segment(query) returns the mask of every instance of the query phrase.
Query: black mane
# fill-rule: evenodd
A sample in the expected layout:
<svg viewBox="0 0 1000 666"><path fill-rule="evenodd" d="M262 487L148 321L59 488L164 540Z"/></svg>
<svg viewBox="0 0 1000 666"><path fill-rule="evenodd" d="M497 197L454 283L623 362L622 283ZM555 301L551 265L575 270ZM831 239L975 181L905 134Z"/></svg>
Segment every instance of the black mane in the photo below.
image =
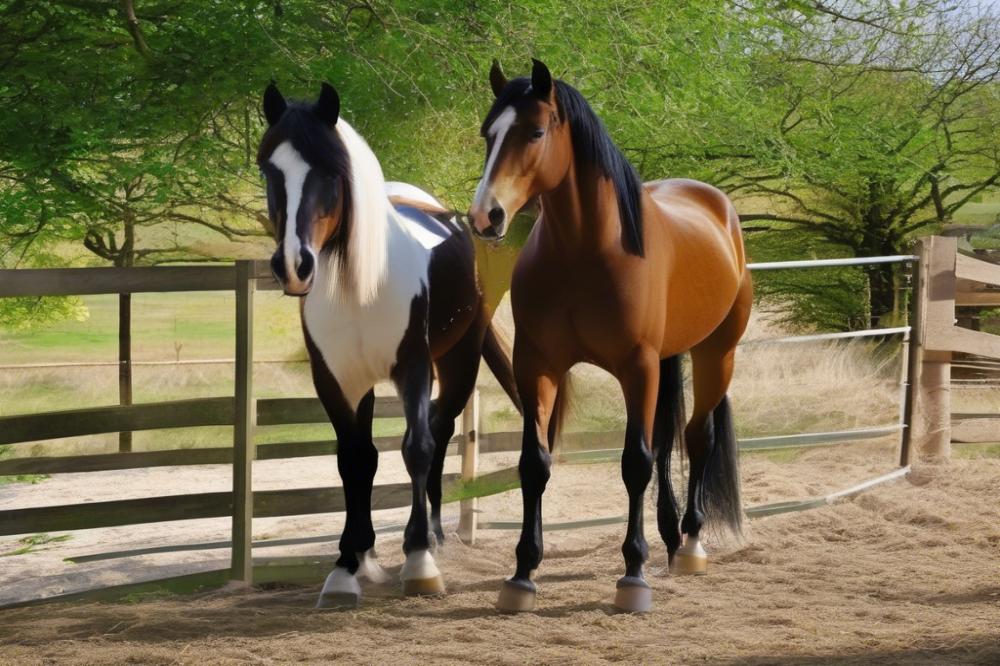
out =
<svg viewBox="0 0 1000 666"><path fill-rule="evenodd" d="M644 253L641 201L642 183L638 173L615 144L602 122L579 91L560 79L555 84L557 102L561 119L569 122L571 138L576 159L596 167L603 176L611 180L615 188L622 227L623 243L627 252L642 257ZM531 81L527 78L517 78L509 81L501 92L487 116L481 129L482 136L507 106L516 106L530 94Z"/></svg>
<svg viewBox="0 0 1000 666"><path fill-rule="evenodd" d="M273 152L283 141L289 141L311 168L330 176L338 177L343 185L341 195L341 211L340 230L323 249L331 251L340 256L342 261L348 259L346 250L352 218L351 167L348 151L336 131L332 129L315 114L312 103L290 101L280 120L267 130L258 149L258 162L262 168Z"/></svg>

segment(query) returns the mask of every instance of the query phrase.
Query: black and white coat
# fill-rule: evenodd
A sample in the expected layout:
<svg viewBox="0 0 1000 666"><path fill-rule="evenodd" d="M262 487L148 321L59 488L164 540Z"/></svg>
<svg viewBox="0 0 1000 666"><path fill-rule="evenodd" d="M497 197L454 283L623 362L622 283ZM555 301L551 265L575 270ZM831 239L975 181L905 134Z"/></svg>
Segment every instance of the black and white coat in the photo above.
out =
<svg viewBox="0 0 1000 666"><path fill-rule="evenodd" d="M501 368L504 384L514 391L509 359L495 343L477 283L474 250L468 230L449 217L429 214L442 208L432 196L409 184L385 182L378 160L362 137L339 116L339 97L326 85L317 104L286 103L272 86L265 95L264 109L270 124L257 158L267 182L269 208L279 244L271 263L276 277L291 294L302 295L301 318L315 385L338 436L338 467L344 488L347 512L336 569L327 578L318 605L355 605L361 597L359 574L379 583L386 576L374 559L371 496L378 455L371 438L375 383L392 381L403 402L407 428L402 445L403 457L413 485L414 499L402 546L407 557L401 571L405 593L442 593L444 584L429 549L430 528L443 540L440 514L442 469L447 444L454 431L454 423L474 388L481 355L487 354L491 368ZM341 216L329 238L317 230L336 215ZM433 376L439 380L438 398L430 400ZM394 206L389 197L413 204ZM426 506L430 499L430 524Z"/></svg>

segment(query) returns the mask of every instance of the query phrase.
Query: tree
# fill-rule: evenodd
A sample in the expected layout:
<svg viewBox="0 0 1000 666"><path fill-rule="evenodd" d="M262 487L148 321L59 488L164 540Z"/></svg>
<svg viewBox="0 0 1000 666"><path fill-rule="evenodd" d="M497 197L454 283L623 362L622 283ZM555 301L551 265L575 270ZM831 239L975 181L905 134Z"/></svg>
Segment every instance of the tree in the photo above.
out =
<svg viewBox="0 0 1000 666"><path fill-rule="evenodd" d="M248 119L255 106L246 94L247 81L262 76L237 64L251 16L237 22L219 3L192 3L180 14L172 3L144 3L138 11L130 0L117 3L68 0L43 3L12 2L0 5L0 94L5 112L0 126L0 232L8 241L4 264L16 264L46 242L76 241L96 256L118 266L197 258L199 253L186 242L136 244L137 230L171 222L194 225L231 239L267 232L232 216L253 211L253 220L264 220L247 181L257 187L252 157L253 129ZM203 27L223 18L224 30L210 33ZM210 86L214 95L202 94Z"/></svg>
<svg viewBox="0 0 1000 666"><path fill-rule="evenodd" d="M733 123L734 132L720 127L715 141L699 148L690 142L678 144L675 151L716 164L716 181L741 200L741 219L773 233L808 231L858 256L902 254L913 235L947 223L971 199L1000 184L1000 21L992 9L929 2L903 3L887 0L864 3L846 0L838 2L763 2L741 8L756 15L767 9L772 17L760 25L751 41L755 71L750 84L765 112L750 114L754 123ZM874 319L894 312L896 284L891 264L866 267L871 314Z"/></svg>
<svg viewBox="0 0 1000 666"><path fill-rule="evenodd" d="M388 177L421 184L461 211L468 204L483 163L479 124L492 99L485 77L490 61L498 57L511 74L526 72L529 56L537 56L584 93L644 178L683 176L711 181L735 197L755 251L801 256L803 244L819 253L888 254L902 252L910 237L946 222L971 198L1000 184L997 18L993 10L929 0L710 0L697 3L635 3L618 0L453 3L442 0L240 0L225 3L190 0L0 0L0 237L5 241L0 263L13 266L73 244L102 261L121 265L230 257L239 250L204 242L205 238L253 240L269 231L253 153L263 128L257 109L261 89L273 78L292 96L312 97L323 80L336 84L344 101L344 116L370 141ZM865 275L866 290L845 276L844 293L822 306L794 310L813 323L855 326L870 312L880 317L894 308L892 270L880 266ZM796 295L794 282L768 293L775 299ZM814 300L804 282L799 294Z"/></svg>

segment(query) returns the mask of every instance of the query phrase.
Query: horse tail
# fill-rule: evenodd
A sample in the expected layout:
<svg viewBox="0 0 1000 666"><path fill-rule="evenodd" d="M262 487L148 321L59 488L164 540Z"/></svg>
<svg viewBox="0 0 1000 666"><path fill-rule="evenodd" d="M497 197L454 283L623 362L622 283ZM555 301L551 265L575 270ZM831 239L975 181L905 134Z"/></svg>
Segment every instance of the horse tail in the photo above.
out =
<svg viewBox="0 0 1000 666"><path fill-rule="evenodd" d="M704 503L707 523L717 528L722 527L729 530L738 537L742 534L743 514L740 491L739 455L731 407L728 396L724 396L711 415L712 443L705 466L703 480Z"/></svg>
<svg viewBox="0 0 1000 666"><path fill-rule="evenodd" d="M512 364L510 346L491 322L487 326L483 344L482 355L490 370L514 405L519 414L523 414L523 407L518 393Z"/></svg>
<svg viewBox="0 0 1000 666"><path fill-rule="evenodd" d="M571 399L573 391L573 384L570 371L567 371L562 377L558 386L555 400L553 404L548 430L549 450L553 451L564 427L571 405Z"/></svg>
<svg viewBox="0 0 1000 666"><path fill-rule="evenodd" d="M676 441L683 438L685 419L685 406L684 402L682 356L678 354L662 360L660 364L660 375L654 423L654 439L653 446L656 450L658 463L664 464L668 459ZM682 454L685 448L679 445L678 449Z"/></svg>

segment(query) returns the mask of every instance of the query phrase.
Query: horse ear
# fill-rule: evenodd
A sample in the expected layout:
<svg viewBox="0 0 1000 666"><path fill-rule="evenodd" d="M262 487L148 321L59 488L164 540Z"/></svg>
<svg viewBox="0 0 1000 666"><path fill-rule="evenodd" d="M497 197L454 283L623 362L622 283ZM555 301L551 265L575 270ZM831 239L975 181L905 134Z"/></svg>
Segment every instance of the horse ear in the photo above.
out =
<svg viewBox="0 0 1000 666"><path fill-rule="evenodd" d="M489 75L491 85L495 98L500 96L501 92L508 82L507 78L504 74L497 59L494 58Z"/></svg>
<svg viewBox="0 0 1000 666"><path fill-rule="evenodd" d="M333 86L325 82L322 84L320 96L314 107L314 111L319 117L322 120L330 126L336 125L340 111L340 100L339 95Z"/></svg>
<svg viewBox="0 0 1000 666"><path fill-rule="evenodd" d="M286 109L287 105L285 99L279 91L273 79L266 89L263 96L263 108L264 114L269 126L272 126L278 122Z"/></svg>
<svg viewBox="0 0 1000 666"><path fill-rule="evenodd" d="M551 74L547 66L537 59L532 59L533 64L531 80L533 94L540 99L547 100L550 98L553 88L553 84Z"/></svg>

